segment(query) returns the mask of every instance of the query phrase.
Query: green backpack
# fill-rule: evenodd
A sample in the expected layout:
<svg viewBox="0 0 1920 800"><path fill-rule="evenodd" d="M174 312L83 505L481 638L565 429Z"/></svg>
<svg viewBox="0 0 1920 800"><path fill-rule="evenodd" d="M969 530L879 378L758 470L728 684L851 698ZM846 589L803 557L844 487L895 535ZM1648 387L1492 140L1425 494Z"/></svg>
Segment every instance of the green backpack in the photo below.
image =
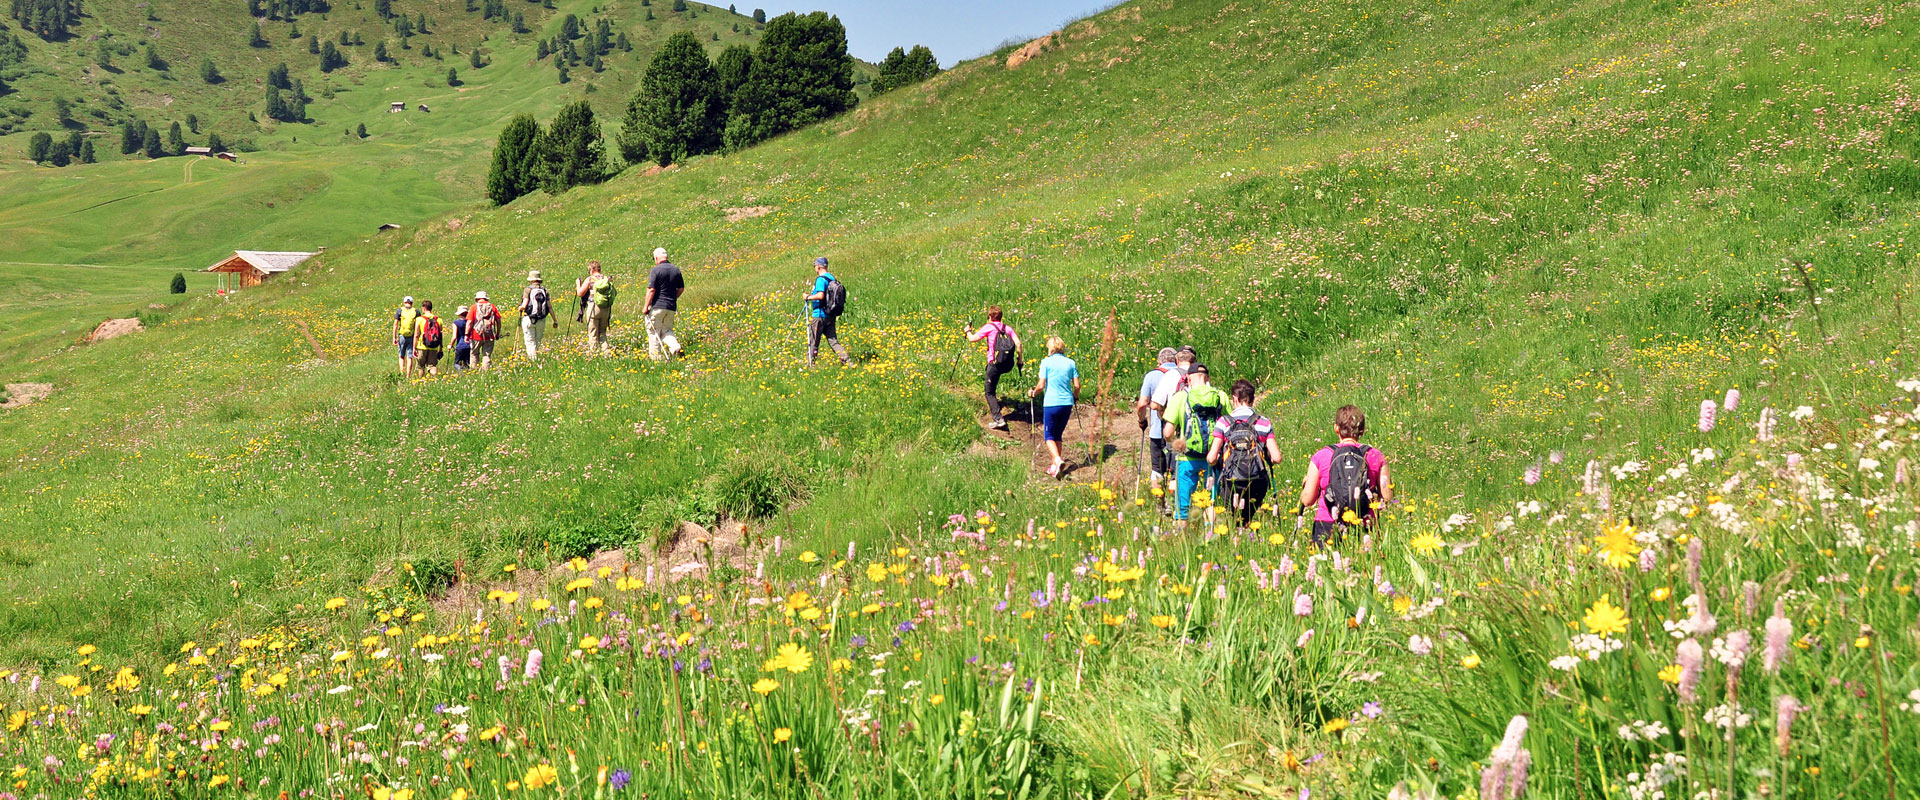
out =
<svg viewBox="0 0 1920 800"><path fill-rule="evenodd" d="M1216 422L1228 412L1228 396L1217 388L1209 386L1197 395L1192 389L1186 392L1186 410L1182 420L1181 437L1189 453L1206 453L1209 436Z"/></svg>

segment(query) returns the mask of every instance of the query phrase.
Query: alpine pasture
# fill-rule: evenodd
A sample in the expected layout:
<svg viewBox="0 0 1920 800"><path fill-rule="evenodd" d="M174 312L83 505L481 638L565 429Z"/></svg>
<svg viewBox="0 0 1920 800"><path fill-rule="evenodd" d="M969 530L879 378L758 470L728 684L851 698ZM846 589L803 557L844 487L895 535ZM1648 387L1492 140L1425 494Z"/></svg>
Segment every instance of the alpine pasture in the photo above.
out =
<svg viewBox="0 0 1920 800"><path fill-rule="evenodd" d="M14 796L595 797L1905 797L1920 791L1920 622L1916 622L1915 366L1907 352L1920 176L1910 58L1912 9L1857 2L1406 4L1144 1L1073 23L1013 69L1004 50L755 148L492 209L464 205L414 230L338 247L256 290L173 305L143 333L6 365L5 381L53 383L53 396L1 414L1 755ZM1033 441L981 433L974 349L959 332L994 302L1029 342L1059 333L1108 407L1128 408L1155 349L1193 343L1217 378L1253 377L1288 459L1258 526L1170 526L1124 452L1049 482L1030 469ZM529 268L562 285L598 258L620 284L611 358L586 358L565 322L543 362L404 383L387 332L403 294L451 307L482 289L511 303ZM1297 526L1288 490L1346 402L1368 411L1368 441L1388 454L1400 497L1371 532L1316 551ZM856 365L805 371L800 298L820 254L853 291L841 329ZM648 363L636 306L655 245L686 269L681 363ZM1100 421L1084 408L1068 434L1071 455Z"/></svg>

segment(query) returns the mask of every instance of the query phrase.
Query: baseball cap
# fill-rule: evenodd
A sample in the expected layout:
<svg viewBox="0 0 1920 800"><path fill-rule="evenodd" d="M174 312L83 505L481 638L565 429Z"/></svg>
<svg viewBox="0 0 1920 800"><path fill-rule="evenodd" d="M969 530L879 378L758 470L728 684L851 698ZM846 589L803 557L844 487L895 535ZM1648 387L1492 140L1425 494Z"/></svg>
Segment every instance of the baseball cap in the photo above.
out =
<svg viewBox="0 0 1920 800"><path fill-rule="evenodd" d="M413 303L415 299L411 296L405 296L403 299L403 303Z"/></svg>
<svg viewBox="0 0 1920 800"><path fill-rule="evenodd" d="M1189 376L1194 375L1205 375L1209 374L1208 368L1203 364L1196 363L1189 369L1187 373Z"/></svg>
<svg viewBox="0 0 1920 800"><path fill-rule="evenodd" d="M829 264L828 258L824 257L817 257L813 262L816 267L827 267Z"/></svg>

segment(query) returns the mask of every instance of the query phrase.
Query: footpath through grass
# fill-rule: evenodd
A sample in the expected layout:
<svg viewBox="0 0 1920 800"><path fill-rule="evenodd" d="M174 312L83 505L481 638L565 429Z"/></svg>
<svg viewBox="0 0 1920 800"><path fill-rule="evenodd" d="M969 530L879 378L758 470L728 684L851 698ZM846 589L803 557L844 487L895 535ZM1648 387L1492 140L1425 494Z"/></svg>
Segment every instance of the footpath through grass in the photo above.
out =
<svg viewBox="0 0 1920 800"><path fill-rule="evenodd" d="M1254 10L1210 3L1128 5L1069 28L1063 46L1012 71L990 58L745 154L711 159L335 251L261 290L180 308L152 332L29 364L13 376L56 383L60 400L0 417L0 527L27 531L0 560L0 638L14 667L6 754L34 790L94 779L107 791L495 794L629 782L658 793L775 796L909 795L939 785L961 795L1160 796L1485 788L1480 771L1517 714L1532 727L1501 752L1502 776L1525 747L1538 795L1912 792L1915 671L1904 389L1916 202L1916 106L1897 62L1905 37L1874 8L1773 2L1695 9L1460 4L1418 12L1357 2ZM1013 459L967 454L975 409L949 391L963 322L991 301L1031 340L1059 332L1095 378L1100 328L1117 311L1118 393L1130 395L1154 348L1191 341L1221 378L1256 378L1290 459L1323 444L1334 407L1359 401L1408 499L1373 538L1314 553L1281 515L1253 530L1165 531L1126 481L1113 486L1035 487ZM511 299L529 267L560 283L593 257L609 265L631 305L654 245L688 268L687 363L646 363L632 313L619 312L614 359L579 356L400 386L385 339L391 306L405 293L452 307L478 289ZM752 519L754 568L675 584L643 571L575 574L510 595L504 570L540 571L607 547L646 549L673 520ZM855 315L842 323L859 368L801 371L799 297L822 253L854 290ZM479 619L444 617L430 605L452 580L503 587ZM105 732L108 772L67 756ZM1745 397L1702 433L1700 402ZM773 214L727 223L724 210L761 204Z"/></svg>

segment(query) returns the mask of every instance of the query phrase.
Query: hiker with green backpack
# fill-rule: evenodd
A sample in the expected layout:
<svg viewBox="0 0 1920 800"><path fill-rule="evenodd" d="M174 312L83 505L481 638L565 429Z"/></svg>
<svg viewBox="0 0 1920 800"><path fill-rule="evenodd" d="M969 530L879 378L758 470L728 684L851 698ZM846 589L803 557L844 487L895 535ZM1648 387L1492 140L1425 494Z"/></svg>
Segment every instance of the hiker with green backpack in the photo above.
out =
<svg viewBox="0 0 1920 800"><path fill-rule="evenodd" d="M599 262L595 260L588 263L589 275L576 281L576 302L585 304L578 317L586 322L585 352L590 355L609 351L608 333L617 289L603 271Z"/></svg>
<svg viewBox="0 0 1920 800"><path fill-rule="evenodd" d="M1175 523L1184 523L1188 518L1194 492L1203 487L1211 490L1218 474L1208 465L1207 454L1213 426L1229 412L1230 400L1225 393L1210 385L1207 366L1196 363L1187 371L1183 388L1171 395L1162 414L1164 438L1175 452Z"/></svg>
<svg viewBox="0 0 1920 800"><path fill-rule="evenodd" d="M812 291L805 297L808 307L808 339L807 366L812 369L818 356L820 342L824 337L845 367L852 365L847 351L839 342L837 336L837 320L844 313L846 304L846 288L828 269L829 260L825 257L814 258L815 277L812 284Z"/></svg>
<svg viewBox="0 0 1920 800"><path fill-rule="evenodd" d="M1369 528L1377 516L1377 508L1392 501L1390 475L1382 452L1358 442L1365 432L1365 416L1355 405L1345 405L1336 412L1334 423L1337 442L1316 452L1312 457L1302 483L1300 505L1316 509L1311 536L1314 546L1324 546L1330 541L1337 542L1350 528Z"/></svg>
<svg viewBox="0 0 1920 800"><path fill-rule="evenodd" d="M998 305L987 308L988 323L977 330L968 333L969 342L985 340L987 344L987 365L985 373L984 394L991 419L988 427L1004 431L1008 426L1003 416L1001 403L998 393L999 380L1005 375L1014 372L1019 362L1019 354L1023 350L1018 334L1003 322L1003 310Z"/></svg>
<svg viewBox="0 0 1920 800"><path fill-rule="evenodd" d="M1281 459L1271 420L1257 414L1253 407L1256 390L1250 381L1243 379L1234 382L1230 392L1232 410L1215 423L1211 436L1212 441L1207 461L1217 469L1225 506L1238 515L1241 525L1250 524L1270 491L1272 465Z"/></svg>

